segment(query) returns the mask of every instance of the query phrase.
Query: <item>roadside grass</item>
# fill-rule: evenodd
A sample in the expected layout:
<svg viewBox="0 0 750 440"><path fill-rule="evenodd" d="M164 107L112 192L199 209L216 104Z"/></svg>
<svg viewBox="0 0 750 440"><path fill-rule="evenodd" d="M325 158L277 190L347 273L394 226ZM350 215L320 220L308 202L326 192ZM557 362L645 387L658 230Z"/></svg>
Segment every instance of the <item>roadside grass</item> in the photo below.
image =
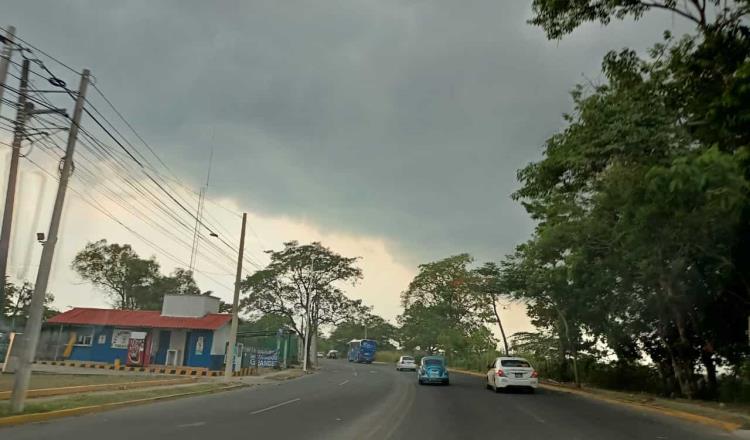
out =
<svg viewBox="0 0 750 440"><path fill-rule="evenodd" d="M162 387L129 391L88 393L64 396L65 397L31 399L27 401L23 414L42 413L60 410L101 405L134 400L145 399L190 393L215 391L225 388L229 385L237 385L217 382L208 382L192 385L187 385L171 387ZM0 418L13 415L10 411L10 402L0 402Z"/></svg>
<svg viewBox="0 0 750 440"><path fill-rule="evenodd" d="M33 372L30 383L30 389L54 388L87 385L112 384L126 383L153 380L159 379L158 377L142 375L88 375L66 374L44 373ZM13 388L14 374L2 374L0 377L0 391L9 391Z"/></svg>

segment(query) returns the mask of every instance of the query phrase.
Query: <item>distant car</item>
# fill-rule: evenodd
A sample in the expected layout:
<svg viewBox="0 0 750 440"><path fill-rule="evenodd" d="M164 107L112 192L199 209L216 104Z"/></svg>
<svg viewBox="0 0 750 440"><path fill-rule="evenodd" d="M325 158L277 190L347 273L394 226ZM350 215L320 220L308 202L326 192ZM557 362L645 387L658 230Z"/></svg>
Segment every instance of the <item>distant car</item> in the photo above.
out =
<svg viewBox="0 0 750 440"><path fill-rule="evenodd" d="M415 360L412 356L401 356L396 364L396 370L399 371L409 370L412 371L416 371L417 367Z"/></svg>
<svg viewBox="0 0 750 440"><path fill-rule="evenodd" d="M417 371L417 376L419 384L436 383L447 385L449 384L449 375L446 363L445 358L441 356L426 356L421 359L420 365Z"/></svg>
<svg viewBox="0 0 750 440"><path fill-rule="evenodd" d="M317 358L324 358L324 356L323 352L317 352L316 355Z"/></svg>
<svg viewBox="0 0 750 440"><path fill-rule="evenodd" d="M494 362L488 365L487 380L487 387L498 392L507 388L516 387L527 389L532 392L538 387L538 374L526 359L518 357L498 357Z"/></svg>
<svg viewBox="0 0 750 440"><path fill-rule="evenodd" d="M338 357L338 351L336 350L329 350L326 356L329 359L337 359Z"/></svg>

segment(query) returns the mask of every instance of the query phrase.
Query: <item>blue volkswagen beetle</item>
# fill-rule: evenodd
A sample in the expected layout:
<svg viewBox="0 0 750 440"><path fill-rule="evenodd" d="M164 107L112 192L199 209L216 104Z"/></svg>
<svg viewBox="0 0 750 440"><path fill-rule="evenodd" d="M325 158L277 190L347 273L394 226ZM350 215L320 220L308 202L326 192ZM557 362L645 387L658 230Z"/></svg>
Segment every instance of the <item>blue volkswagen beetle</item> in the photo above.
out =
<svg viewBox="0 0 750 440"><path fill-rule="evenodd" d="M417 372L418 381L420 385L430 383L438 383L448 385L449 383L449 375L444 357L440 356L426 356L421 359L420 366Z"/></svg>

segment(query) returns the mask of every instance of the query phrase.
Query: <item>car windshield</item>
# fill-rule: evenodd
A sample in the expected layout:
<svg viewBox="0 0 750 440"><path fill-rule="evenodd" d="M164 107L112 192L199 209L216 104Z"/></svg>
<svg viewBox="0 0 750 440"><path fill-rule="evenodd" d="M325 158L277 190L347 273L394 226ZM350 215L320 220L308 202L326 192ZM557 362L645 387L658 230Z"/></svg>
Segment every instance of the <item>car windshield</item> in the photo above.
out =
<svg viewBox="0 0 750 440"><path fill-rule="evenodd" d="M527 361L523 360L512 359L510 360L501 360L501 367L505 367L530 368L530 364Z"/></svg>
<svg viewBox="0 0 750 440"><path fill-rule="evenodd" d="M592 404L578 395L642 404L673 416L672 408L710 418L750 439L750 0L135 0L0 0L0 367L0 440L98 440L203 438L445 439L538 438L705 440L713 435L679 421ZM144 403L180 395L181 402ZM112 411L59 420L60 416L92 412Z"/></svg>

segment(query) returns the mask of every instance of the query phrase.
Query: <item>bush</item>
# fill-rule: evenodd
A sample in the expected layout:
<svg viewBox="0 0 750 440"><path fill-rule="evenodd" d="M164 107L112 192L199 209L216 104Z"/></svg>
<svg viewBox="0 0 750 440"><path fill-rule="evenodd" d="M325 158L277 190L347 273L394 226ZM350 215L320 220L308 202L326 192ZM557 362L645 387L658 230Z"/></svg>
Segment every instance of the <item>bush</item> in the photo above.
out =
<svg viewBox="0 0 750 440"><path fill-rule="evenodd" d="M376 351L375 357L375 361L380 362L391 363L395 364L398 360L402 353L398 351L389 351Z"/></svg>

